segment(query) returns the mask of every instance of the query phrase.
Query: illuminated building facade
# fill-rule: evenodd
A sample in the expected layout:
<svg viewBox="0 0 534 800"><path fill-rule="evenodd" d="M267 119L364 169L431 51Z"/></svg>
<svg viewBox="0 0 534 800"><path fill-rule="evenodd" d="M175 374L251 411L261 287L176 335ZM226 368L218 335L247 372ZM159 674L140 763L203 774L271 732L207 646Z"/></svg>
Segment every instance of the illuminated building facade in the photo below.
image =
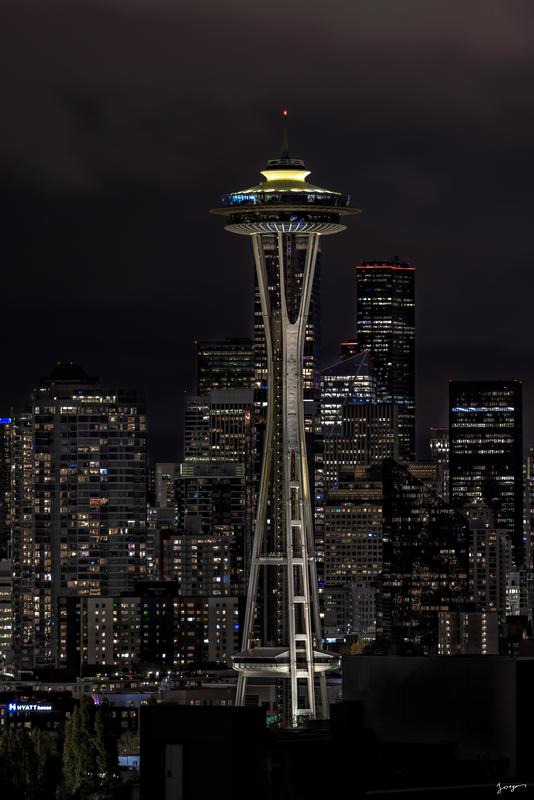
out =
<svg viewBox="0 0 534 800"><path fill-rule="evenodd" d="M449 425L450 447L449 465L450 473L450 502L457 508L469 503L485 504L493 512L495 528L507 530L511 533L516 567L521 568L526 551L523 545L523 486L522 463L522 384L518 381L450 382L450 388Z"/></svg>
<svg viewBox="0 0 534 800"><path fill-rule="evenodd" d="M524 461L524 522L525 554L524 563L526 569L533 570L534 564L534 552L533 548L534 538L534 448L530 446L527 458Z"/></svg>
<svg viewBox="0 0 534 800"><path fill-rule="evenodd" d="M199 534L190 533L186 534L168 531L163 534L161 543L162 557L162 579L176 581L181 593L196 596L200 595L227 596L238 590L243 593L243 582L236 584L234 564L240 543L232 530L215 530L211 533Z"/></svg>
<svg viewBox="0 0 534 800"><path fill-rule="evenodd" d="M365 261L356 267L357 307L356 336L359 348L370 352L377 385L377 396L379 400L399 405L399 457L403 462L415 461L415 268L407 264L395 261Z"/></svg>
<svg viewBox="0 0 534 800"><path fill-rule="evenodd" d="M251 389L254 384L254 347L251 339L241 338L227 339L196 342L197 354L197 395L202 396L213 390L235 389L240 388Z"/></svg>
<svg viewBox="0 0 534 800"><path fill-rule="evenodd" d="M380 463L386 458L399 458L399 433L399 406L388 403L364 403L346 403L341 406L341 428L338 432L324 437L324 484L326 493L336 487L341 471L359 466L367 466Z"/></svg>
<svg viewBox="0 0 534 800"><path fill-rule="evenodd" d="M338 488L328 491L324 511L324 577L325 631L327 638L338 639L353 633L367 640L374 638L376 625L374 596L376 589L376 580L382 571L383 563L382 505L383 501L381 470L377 467L348 470L341 473Z"/></svg>
<svg viewBox="0 0 534 800"><path fill-rule="evenodd" d="M237 462L246 466L248 474L253 472L256 446L256 431L254 423L254 391L250 389L211 390L205 397L186 397L184 433L184 462Z"/></svg>
<svg viewBox="0 0 534 800"><path fill-rule="evenodd" d="M281 690L280 714L285 724L298 725L304 717L327 716L326 671L337 665L337 659L322 651L315 573L313 521L305 433L304 388L318 382L317 367L305 359L309 335L308 324L320 236L343 231L342 216L354 212L347 196L311 185L306 179L309 174L302 161L289 157L286 138L281 158L270 160L262 173L265 180L256 187L225 195L216 213L225 216L227 230L252 237L264 333L267 393L266 422L263 459L243 637L243 651L234 657L233 663L238 672L237 706L245 704L248 679L261 675L286 684Z"/></svg>
<svg viewBox="0 0 534 800"><path fill-rule="evenodd" d="M204 462L194 463L188 462L181 465L177 483L178 499L178 532L163 541L163 574L166 579L177 579L182 594L216 594L220 595L245 594L245 561L247 549L246 533L249 528L249 515L245 504L246 494L246 478L244 466L240 463Z"/></svg>
<svg viewBox="0 0 534 800"><path fill-rule="evenodd" d="M494 516L490 509L479 503L464 505L461 512L469 522L470 534L470 567L469 572L471 600L474 604L474 611L495 611L502 622L506 614L506 598L507 576L513 569L512 539L509 531L495 528Z"/></svg>
<svg viewBox="0 0 534 800"><path fill-rule="evenodd" d="M439 463L448 465L449 457L449 432L448 428L438 428L432 427L430 430L430 449L431 459Z"/></svg>
<svg viewBox="0 0 534 800"><path fill-rule="evenodd" d="M377 595L377 633L396 644L409 642L429 654L437 654L439 637L439 612L463 610L470 597L468 578L469 566L469 528L467 520L453 509L428 486L395 461L386 459L383 468L383 553L384 565Z"/></svg>
<svg viewBox="0 0 534 800"><path fill-rule="evenodd" d="M342 406L349 403L372 402L376 400L376 387L374 377L372 373L369 354L367 351L347 358L321 372L320 385L321 430L325 437L333 435L342 428Z"/></svg>
<svg viewBox="0 0 534 800"><path fill-rule="evenodd" d="M438 475L438 493L444 498L448 500L450 491L449 488L449 432L447 428L433 428L430 429L430 456L432 461L437 465Z"/></svg>
<svg viewBox="0 0 534 800"><path fill-rule="evenodd" d="M345 466L346 460L342 464L339 460L348 450L353 451L353 441L347 442L344 438L346 431L343 410L346 404L357 403L370 403L376 399L376 388L368 351L357 355L350 350L342 354L342 361L326 369L321 373L320 386L320 436L316 437L314 472L315 524L315 544L320 595L324 584L324 505L325 491L336 485L339 472ZM345 343L349 347L355 347L355 343ZM388 451L388 455L394 456L394 451ZM353 463L361 463L360 459Z"/></svg>
<svg viewBox="0 0 534 800"><path fill-rule="evenodd" d="M185 397L184 412L184 461L209 461L209 400L207 396L194 396L190 395Z"/></svg>
<svg viewBox="0 0 534 800"><path fill-rule="evenodd" d="M146 418L144 409L134 391L103 388L74 364L59 364L34 393L31 415L15 419L14 440L15 465L13 523L13 546L16 647L21 648L19 662L28 660L33 667L55 666L57 653L57 599L61 595L84 596L116 595L133 587L134 581L145 575L146 513ZM33 627L29 630L29 606L31 597ZM31 641L32 658L26 653L28 637Z"/></svg>
<svg viewBox="0 0 534 800"><path fill-rule="evenodd" d="M171 669L183 669L230 664L231 656L238 650L240 637L240 620L243 599L229 597L187 596L180 594L177 585L171 582L147 582L139 585L135 593L114 597L60 597L59 602L59 619L60 631L59 664L79 675L95 673L100 668L114 668L126 671L137 669L160 671Z"/></svg>
<svg viewBox="0 0 534 800"><path fill-rule="evenodd" d="M175 485L176 477L179 471L179 464L172 462L168 463L157 463L155 467L155 504L158 509L174 510L177 507Z"/></svg>
<svg viewBox="0 0 534 800"><path fill-rule="evenodd" d="M209 404L209 453L210 461L239 462L251 469L253 464L255 443L254 414L254 392L250 389L229 389L225 391L213 391L208 394Z"/></svg>
<svg viewBox="0 0 534 800"><path fill-rule="evenodd" d="M499 618L496 612L470 612L439 612L439 638L438 655L499 655Z"/></svg>
<svg viewBox="0 0 534 800"><path fill-rule="evenodd" d="M233 566L241 576L239 580L242 593L252 550L252 534L257 483L257 428L255 423L254 389L239 389L211 390L204 398L190 398L186 403L185 460L177 479L177 485L181 487L181 517L178 521L177 533L192 530L183 526L192 524L191 515L202 496L211 497L211 493L220 493L223 480L233 481L232 498L232 528L222 528L233 541ZM209 514L204 510L203 532L207 532L211 524L223 525L223 520L212 522L218 514ZM188 482L194 482L187 488ZM215 502L213 509L219 506ZM197 488L192 490L193 483Z"/></svg>
<svg viewBox="0 0 534 800"><path fill-rule="evenodd" d="M36 563L34 548L34 509L33 505L34 495L33 420L32 412L15 413L12 420L11 445L12 479L11 484L11 525L11 542L13 577L13 662L20 670L33 670L35 645L34 628L39 607L34 608Z"/></svg>
<svg viewBox="0 0 534 800"><path fill-rule="evenodd" d="M13 627L13 599L12 566L11 561L3 558L0 562L0 667L12 663Z"/></svg>
<svg viewBox="0 0 534 800"><path fill-rule="evenodd" d="M8 550L10 537L11 517L11 443L12 421L10 417L0 417L0 559L5 559L8 555Z"/></svg>

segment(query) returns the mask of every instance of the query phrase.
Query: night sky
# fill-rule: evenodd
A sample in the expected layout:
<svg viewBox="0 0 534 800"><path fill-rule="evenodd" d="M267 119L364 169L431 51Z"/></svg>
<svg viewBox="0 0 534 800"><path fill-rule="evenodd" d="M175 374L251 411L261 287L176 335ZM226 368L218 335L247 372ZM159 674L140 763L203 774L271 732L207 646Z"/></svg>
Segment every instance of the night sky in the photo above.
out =
<svg viewBox="0 0 534 800"><path fill-rule="evenodd" d="M323 351L325 367L336 359L338 339L353 335L355 324L354 264L363 259L399 257L417 266L418 421L421 446L429 424L445 425L449 378L519 378L525 381L526 446L534 435L532 404L534 379L532 321L533 290L534 6L531 0L342 0L175 2L17 0L3 3L0 42L1 301L2 370L0 417L22 401L58 360L75 360L105 383L139 387L147 392L153 458L178 459L183 392L194 389L194 339L251 335L253 264L250 241L225 232L221 219L208 215L221 193L257 184L258 170L281 150L280 108L290 110L290 153L312 168L311 182L350 193L354 205L363 209L344 234L323 239Z"/></svg>

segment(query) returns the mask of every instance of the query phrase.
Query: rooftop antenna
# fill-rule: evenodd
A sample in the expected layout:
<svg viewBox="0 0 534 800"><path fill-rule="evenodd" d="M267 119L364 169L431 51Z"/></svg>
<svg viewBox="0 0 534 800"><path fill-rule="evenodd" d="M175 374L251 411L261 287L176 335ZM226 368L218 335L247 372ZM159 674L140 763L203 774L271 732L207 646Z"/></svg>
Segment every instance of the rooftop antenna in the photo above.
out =
<svg viewBox="0 0 534 800"><path fill-rule="evenodd" d="M283 134L282 149L282 153L281 157L284 159L289 159L288 136L288 109L284 108L282 112L283 120Z"/></svg>

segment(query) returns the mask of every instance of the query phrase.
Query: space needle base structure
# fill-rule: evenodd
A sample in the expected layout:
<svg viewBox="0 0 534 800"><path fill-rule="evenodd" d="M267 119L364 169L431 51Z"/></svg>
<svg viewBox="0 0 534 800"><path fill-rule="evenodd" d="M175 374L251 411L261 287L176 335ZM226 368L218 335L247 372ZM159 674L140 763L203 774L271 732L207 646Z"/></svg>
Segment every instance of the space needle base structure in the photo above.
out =
<svg viewBox="0 0 534 800"><path fill-rule="evenodd" d="M306 450L303 392L303 362L306 328L320 237L346 230L341 218L359 211L350 207L350 197L307 183L309 172L302 161L289 156L285 127L282 157L269 161L262 174L266 180L250 189L223 195L222 206L211 212L226 217L226 230L251 237L253 247L264 328L268 375L264 446L241 651L233 656L233 667L238 673L236 705L245 705L248 679L289 680L283 723L295 727L307 718L327 717L326 672L339 667L339 657L322 650L315 561L313 519Z"/></svg>

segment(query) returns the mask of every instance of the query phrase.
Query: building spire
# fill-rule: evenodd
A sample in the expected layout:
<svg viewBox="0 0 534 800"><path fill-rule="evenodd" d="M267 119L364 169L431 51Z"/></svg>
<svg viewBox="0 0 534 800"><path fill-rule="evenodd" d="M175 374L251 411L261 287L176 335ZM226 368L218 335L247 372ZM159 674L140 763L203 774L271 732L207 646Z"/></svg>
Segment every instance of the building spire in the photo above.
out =
<svg viewBox="0 0 534 800"><path fill-rule="evenodd" d="M282 112L283 120L283 131L282 152L281 159L289 159L288 136L288 109L284 108Z"/></svg>

